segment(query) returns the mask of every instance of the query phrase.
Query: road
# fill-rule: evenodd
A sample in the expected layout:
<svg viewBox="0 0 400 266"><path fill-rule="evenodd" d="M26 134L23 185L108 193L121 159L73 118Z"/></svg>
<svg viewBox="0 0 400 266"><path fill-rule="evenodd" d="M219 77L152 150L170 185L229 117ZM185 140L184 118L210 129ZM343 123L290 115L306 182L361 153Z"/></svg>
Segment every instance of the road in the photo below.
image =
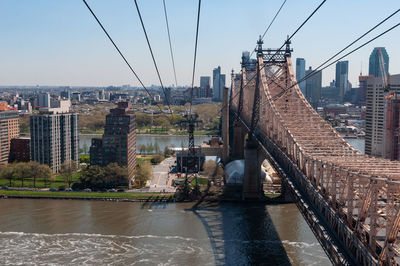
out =
<svg viewBox="0 0 400 266"><path fill-rule="evenodd" d="M147 187L149 192L165 192L175 192L176 188L172 186L171 182L173 178L171 174L169 176L170 166L174 165L175 157L170 157L161 162L160 164L152 166L153 174L153 175L152 179L147 182L146 187L146 189Z"/></svg>

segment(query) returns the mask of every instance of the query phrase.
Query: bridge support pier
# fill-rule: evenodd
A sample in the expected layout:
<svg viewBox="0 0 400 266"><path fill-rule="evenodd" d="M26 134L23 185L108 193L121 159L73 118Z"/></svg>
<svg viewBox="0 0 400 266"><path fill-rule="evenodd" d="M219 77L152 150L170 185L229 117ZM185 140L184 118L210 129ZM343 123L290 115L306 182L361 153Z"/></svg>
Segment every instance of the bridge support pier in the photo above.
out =
<svg viewBox="0 0 400 266"><path fill-rule="evenodd" d="M242 199L245 200L259 199L263 197L262 193L261 170L261 166L263 159L262 153L259 150L256 142L251 138L249 138L246 143L246 146L244 150L244 169L243 186Z"/></svg>
<svg viewBox="0 0 400 266"><path fill-rule="evenodd" d="M240 159L244 158L244 153L245 137L246 133L243 127L240 123L236 121L233 126L233 141L231 149L231 155L232 159Z"/></svg>

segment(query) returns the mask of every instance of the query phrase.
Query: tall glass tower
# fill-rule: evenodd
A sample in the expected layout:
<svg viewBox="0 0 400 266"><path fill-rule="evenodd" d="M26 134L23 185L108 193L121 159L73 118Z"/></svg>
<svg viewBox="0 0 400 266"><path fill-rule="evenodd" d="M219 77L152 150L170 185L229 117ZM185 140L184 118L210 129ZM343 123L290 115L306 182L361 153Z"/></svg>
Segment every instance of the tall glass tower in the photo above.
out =
<svg viewBox="0 0 400 266"><path fill-rule="evenodd" d="M384 67L387 75L389 72L389 57L384 47L375 47L372 52L369 58L369 75L372 75L376 77L380 77L382 76L382 72L380 67L379 58L379 54L378 50L380 50L381 51L384 63Z"/></svg>
<svg viewBox="0 0 400 266"><path fill-rule="evenodd" d="M303 78L304 78L306 70L305 69L305 59L303 58L297 58L296 61L296 80L299 81ZM303 81L299 83L300 90L302 91L303 95L306 95L306 81Z"/></svg>

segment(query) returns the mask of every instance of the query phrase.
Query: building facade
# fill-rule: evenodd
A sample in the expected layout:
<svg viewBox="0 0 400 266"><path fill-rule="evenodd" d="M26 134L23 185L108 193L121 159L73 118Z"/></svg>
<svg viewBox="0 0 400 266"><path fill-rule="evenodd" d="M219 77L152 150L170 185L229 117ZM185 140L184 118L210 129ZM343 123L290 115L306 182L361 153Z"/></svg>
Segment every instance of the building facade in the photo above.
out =
<svg viewBox="0 0 400 266"><path fill-rule="evenodd" d="M11 111L4 111L0 113L0 164L7 164L9 159L10 147L11 139L19 137L19 117L17 112Z"/></svg>
<svg viewBox="0 0 400 266"><path fill-rule="evenodd" d="M26 137L21 137L12 139L11 140L10 148L9 163L16 162L29 162L30 160L30 138Z"/></svg>
<svg viewBox="0 0 400 266"><path fill-rule="evenodd" d="M379 49L382 54L384 65L385 71L388 76L389 72L389 57L385 48L383 47L377 47L373 49L369 58L369 75L372 75L376 77L381 77L382 73L379 60Z"/></svg>
<svg viewBox="0 0 400 266"><path fill-rule="evenodd" d="M41 113L30 117L31 140L30 145L31 160L36 161L42 164L47 164L52 169L54 173L58 172L62 163L69 161L74 161L79 162L79 137L78 114L72 113L55 113L49 109L46 111L41 111Z"/></svg>
<svg viewBox="0 0 400 266"><path fill-rule="evenodd" d="M92 139L92 144L90 148L90 161L91 165L100 165L105 166L111 163L117 163L121 166L127 167L130 180L134 177L134 171L136 168L136 119L135 114L130 112L130 106L128 102L119 102L117 108L110 110L110 114L106 115L106 123L102 139Z"/></svg>
<svg viewBox="0 0 400 266"><path fill-rule="evenodd" d="M210 77L208 76L201 76L200 79L200 86L199 97L202 98L208 98L212 96L211 93L210 81Z"/></svg>
<svg viewBox="0 0 400 266"><path fill-rule="evenodd" d="M319 101L321 97L322 79L322 71L318 71L307 79L306 82L306 93L305 95L310 104L316 109L318 106ZM310 66L309 68L305 73L306 76L310 74L313 70Z"/></svg>
<svg viewBox="0 0 400 266"><path fill-rule="evenodd" d="M296 78L297 82L304 78L305 76L305 59L303 58L297 58L296 61ZM300 89L304 96L305 94L306 96L306 81L303 81L299 83L299 85Z"/></svg>
<svg viewBox="0 0 400 266"><path fill-rule="evenodd" d="M340 61L336 63L335 87L338 88L339 94L339 99L340 103L343 103L345 94L349 89L348 84L348 61Z"/></svg>
<svg viewBox="0 0 400 266"><path fill-rule="evenodd" d="M38 106L41 107L50 107L51 102L51 98L49 93L40 93L38 96Z"/></svg>
<svg viewBox="0 0 400 266"><path fill-rule="evenodd" d="M221 74L221 67L219 66L213 70L213 86L212 91L213 89L213 100L216 101L222 101L222 95L223 89L225 85L225 78L226 80L225 74Z"/></svg>
<svg viewBox="0 0 400 266"><path fill-rule="evenodd" d="M394 100L393 105L389 105L388 97L389 95L400 91L400 75L390 75L390 92L385 92L385 90L382 77L367 77L367 84L366 107L366 123L365 152L366 154L378 157L387 157L386 152L387 147L386 145L389 140L387 139L388 133L388 123L392 118L388 117L388 109L391 113L395 113L394 109L396 105ZM394 128L393 130L399 130Z"/></svg>

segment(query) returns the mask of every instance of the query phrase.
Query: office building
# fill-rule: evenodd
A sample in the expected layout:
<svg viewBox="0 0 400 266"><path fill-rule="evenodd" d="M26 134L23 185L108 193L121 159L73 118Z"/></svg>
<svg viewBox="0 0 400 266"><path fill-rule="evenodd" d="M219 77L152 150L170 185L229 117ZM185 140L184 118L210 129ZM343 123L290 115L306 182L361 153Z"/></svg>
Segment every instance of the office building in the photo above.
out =
<svg viewBox="0 0 400 266"><path fill-rule="evenodd" d="M219 65L218 67L213 70L213 100L216 101L222 101L222 92L225 85L225 74L221 74L221 69Z"/></svg>
<svg viewBox="0 0 400 266"><path fill-rule="evenodd" d="M305 77L305 59L301 58L297 58L296 61L296 78L297 82L298 82ZM299 85L300 89L304 96L305 94L306 96L306 81L303 81L299 83Z"/></svg>
<svg viewBox="0 0 400 266"><path fill-rule="evenodd" d="M204 76L200 77L200 86L199 97L202 98L206 98L211 97L210 79L210 77L208 76Z"/></svg>
<svg viewBox="0 0 400 266"><path fill-rule="evenodd" d="M255 59L251 59L250 56L250 52L246 51L243 51L242 54L242 64L241 62L242 67L244 67L247 72L254 71L256 70L256 64L257 60Z"/></svg>
<svg viewBox="0 0 400 266"><path fill-rule="evenodd" d="M366 154L378 157L386 157L386 143L391 140L387 140L388 128L387 122L389 118L389 124L393 118L390 114L388 117L388 111L393 114L396 106L396 97L393 98L393 102L389 104L388 96L396 92L400 91L400 75L391 75L389 81L391 92L385 92L382 77L368 77L367 80L366 109L366 123L365 152ZM391 126L395 128L395 123ZM388 134L394 134L393 132Z"/></svg>
<svg viewBox="0 0 400 266"><path fill-rule="evenodd" d="M38 96L38 107L50 107L51 101L50 94L48 93L40 93Z"/></svg>
<svg viewBox="0 0 400 266"><path fill-rule="evenodd" d="M0 114L0 164L7 164L9 159L10 147L10 143L13 138L19 137L19 117L17 112L13 111L2 111Z"/></svg>
<svg viewBox="0 0 400 266"><path fill-rule="evenodd" d="M318 71L307 79L306 82L306 92L305 96L306 98L312 106L316 109L318 106L321 97L322 79L322 71ZM305 73L306 77L308 75L313 71L311 67L309 67L309 68Z"/></svg>
<svg viewBox="0 0 400 266"><path fill-rule="evenodd" d="M384 64L384 68L387 75L389 74L389 57L384 47L378 47L374 48L369 58L369 75L372 75L376 77L381 77L382 73L379 58L379 51L382 55L383 60Z"/></svg>
<svg viewBox="0 0 400 266"><path fill-rule="evenodd" d="M119 102L117 108L110 110L110 114L106 115L106 123L104 133L102 139L92 139L92 144L90 148L90 165L98 165L105 166L111 163L118 163L118 165L127 167L130 181L133 182L134 172L136 168L136 118L134 113L130 111L130 106L129 102Z"/></svg>
<svg viewBox="0 0 400 266"><path fill-rule="evenodd" d="M336 72L335 87L338 88L339 96L339 100L342 104L344 100L344 96L349 89L348 84L348 61L340 61L336 63Z"/></svg>
<svg viewBox="0 0 400 266"><path fill-rule="evenodd" d="M28 137L20 137L12 139L11 140L10 148L9 163L16 162L29 162L30 160L30 138Z"/></svg>
<svg viewBox="0 0 400 266"><path fill-rule="evenodd" d="M59 112L59 110L54 110L50 108L42 109L38 115L34 115L30 117L30 133L31 139L30 146L31 160L36 161L42 164L47 164L52 169L54 173L58 172L62 163L69 161L74 161L79 162L79 139L78 118L78 114L67 112Z"/></svg>
<svg viewBox="0 0 400 266"><path fill-rule="evenodd" d="M392 160L399 160L400 158L399 154L400 148L400 140L399 136L400 124L400 92L396 91L389 94L385 99L387 103L385 125L386 134L385 137L385 158Z"/></svg>

